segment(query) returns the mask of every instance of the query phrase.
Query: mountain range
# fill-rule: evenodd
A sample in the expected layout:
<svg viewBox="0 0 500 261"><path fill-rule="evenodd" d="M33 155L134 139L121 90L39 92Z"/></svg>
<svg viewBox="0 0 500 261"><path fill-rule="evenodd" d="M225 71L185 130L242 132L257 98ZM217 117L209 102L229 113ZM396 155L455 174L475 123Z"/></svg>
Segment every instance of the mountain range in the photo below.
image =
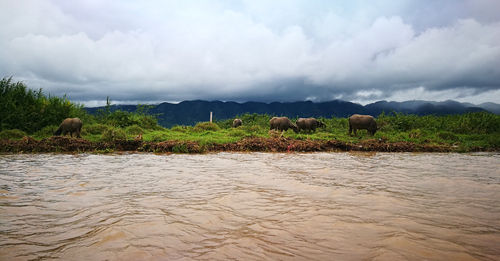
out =
<svg viewBox="0 0 500 261"><path fill-rule="evenodd" d="M193 126L198 123L209 121L211 111L215 120L231 119L238 115L249 113L265 114L277 116L286 116L290 118L303 117L323 117L327 118L336 117L348 117L353 114L360 114L371 115L375 117L384 112L388 114L393 111L407 114L426 115L435 114L439 115L448 114L462 114L468 112L488 111L496 114L500 114L500 104L494 103L485 103L477 105L449 100L441 102L416 100L401 102L395 102L379 101L371 104L363 105L347 101L338 100L316 103L310 101L288 102L274 102L270 103L256 102L247 102L243 103L215 101L194 100L192 101L185 101L178 103L170 103L166 102L155 105L149 112L152 114L158 114L158 124L164 127L170 128L176 125ZM110 111L120 110L132 112L136 110L136 105L111 105ZM92 114L105 107L93 107L85 109Z"/></svg>

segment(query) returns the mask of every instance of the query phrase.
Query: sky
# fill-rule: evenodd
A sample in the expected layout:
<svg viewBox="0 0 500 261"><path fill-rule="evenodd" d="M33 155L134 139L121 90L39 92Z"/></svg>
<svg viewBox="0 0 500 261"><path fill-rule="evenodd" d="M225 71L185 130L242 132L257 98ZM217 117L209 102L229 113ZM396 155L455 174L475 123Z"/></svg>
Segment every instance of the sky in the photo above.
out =
<svg viewBox="0 0 500 261"><path fill-rule="evenodd" d="M376 0L370 1L250 0L140 0L92 0L78 1L56 0L0 0L0 77L11 77L15 82L22 81L30 88L43 90L46 95L63 96L88 107L104 105L108 96L114 104L154 104L164 102L180 102L185 100L283 102L307 101L322 102L338 99L365 104L381 100L393 101L424 100L436 101L453 100L478 104L485 102L500 102L500 0Z"/></svg>

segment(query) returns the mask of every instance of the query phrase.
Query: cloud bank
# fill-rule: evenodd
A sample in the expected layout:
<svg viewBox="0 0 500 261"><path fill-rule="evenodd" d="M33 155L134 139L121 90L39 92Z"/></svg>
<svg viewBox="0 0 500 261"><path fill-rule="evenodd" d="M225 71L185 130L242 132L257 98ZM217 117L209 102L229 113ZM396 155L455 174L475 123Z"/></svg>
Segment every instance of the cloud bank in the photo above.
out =
<svg viewBox="0 0 500 261"><path fill-rule="evenodd" d="M418 99L441 100L452 99L477 103L500 100L500 13L500 2L487 0L422 2L415 1L305 1L90 1L7 0L0 3L0 74L24 81L30 88L43 88L44 92L60 96L66 94L70 100L97 105L109 96L116 102L125 103L175 101L199 99L209 100L254 101L323 101L341 99L363 103L379 100L407 100Z"/></svg>

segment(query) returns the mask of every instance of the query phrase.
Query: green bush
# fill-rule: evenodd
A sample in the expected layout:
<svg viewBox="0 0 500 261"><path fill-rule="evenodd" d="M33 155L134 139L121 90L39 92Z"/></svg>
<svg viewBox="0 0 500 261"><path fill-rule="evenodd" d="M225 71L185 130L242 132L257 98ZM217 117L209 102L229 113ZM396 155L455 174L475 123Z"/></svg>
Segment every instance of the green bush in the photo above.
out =
<svg viewBox="0 0 500 261"><path fill-rule="evenodd" d="M42 93L42 89L34 90L29 89L22 81L14 83L11 78L4 77L0 82L0 131L18 129L30 134L40 131L47 126L58 125L66 118L80 117L85 119L86 113L83 109L83 105L68 101L65 96L61 98L54 96L46 96Z"/></svg>
<svg viewBox="0 0 500 261"><path fill-rule="evenodd" d="M107 131L108 131L112 128L110 126L102 124L92 124L94 125L86 126L84 124L83 130L88 133L94 135L100 135Z"/></svg>
<svg viewBox="0 0 500 261"><path fill-rule="evenodd" d="M212 131L216 131L220 130L219 126L217 124L208 122L204 122L196 124L194 128L192 129L196 132Z"/></svg>
<svg viewBox="0 0 500 261"><path fill-rule="evenodd" d="M119 129L112 129L105 131L102 135L102 140L104 141L108 141L123 140L127 139L127 136L123 130Z"/></svg>
<svg viewBox="0 0 500 261"><path fill-rule="evenodd" d="M125 132L131 135L136 135L143 134L144 132L144 130L140 127L136 125L131 125L133 126L127 126L129 127L125 128Z"/></svg>
<svg viewBox="0 0 500 261"><path fill-rule="evenodd" d="M410 131L408 135L410 137L408 138L414 139L418 139L422 137L423 135L421 130L419 129L414 129Z"/></svg>
<svg viewBox="0 0 500 261"><path fill-rule="evenodd" d="M192 131L193 127L191 126L183 126L175 125L175 126L171 128L171 132L172 131L178 132L185 133Z"/></svg>
<svg viewBox="0 0 500 261"><path fill-rule="evenodd" d="M132 114L132 113L120 110L116 110L108 115L107 120L106 118L107 123L113 126L122 127L122 128L133 125L139 123L133 119Z"/></svg>
<svg viewBox="0 0 500 261"><path fill-rule="evenodd" d="M233 123L234 119L238 118L242 120L242 125L243 127L248 126L256 126L265 127L269 128L269 120L273 117L266 114L259 114L255 113L251 114L247 113L242 115L238 115L233 118L219 121L215 120L214 123L218 125L220 128L224 129L231 128Z"/></svg>
<svg viewBox="0 0 500 261"><path fill-rule="evenodd" d="M458 140L458 136L456 134L446 131L442 131L437 133L437 137L444 140Z"/></svg>
<svg viewBox="0 0 500 261"><path fill-rule="evenodd" d="M242 137L246 136L246 134L243 130L239 129L234 129L230 131L229 130L228 135L231 137Z"/></svg>
<svg viewBox="0 0 500 261"><path fill-rule="evenodd" d="M15 129L11 130L6 130L0 131L0 139L21 139L25 136L27 136L27 134L23 131L18 129Z"/></svg>
<svg viewBox="0 0 500 261"><path fill-rule="evenodd" d="M151 137L151 141L154 142L162 142L168 140L168 135L165 133L154 133Z"/></svg>
<svg viewBox="0 0 500 261"><path fill-rule="evenodd" d="M41 129L43 130L38 131L33 134L34 137L41 138L46 138L52 136L54 131L57 130L58 126L53 125L51 126L47 126L43 128Z"/></svg>

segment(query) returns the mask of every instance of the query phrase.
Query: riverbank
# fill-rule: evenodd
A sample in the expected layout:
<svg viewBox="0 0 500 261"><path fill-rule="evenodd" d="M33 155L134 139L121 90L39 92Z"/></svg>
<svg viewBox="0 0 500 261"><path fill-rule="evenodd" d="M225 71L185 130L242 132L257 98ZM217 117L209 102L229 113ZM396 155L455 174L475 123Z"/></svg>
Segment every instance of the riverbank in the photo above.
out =
<svg viewBox="0 0 500 261"><path fill-rule="evenodd" d="M0 140L0 152L7 153L40 153L61 152L80 153L78 152L93 153L134 152L173 153L197 153L220 152L319 152L342 151L365 151L388 152L477 152L481 151L500 152L500 148L468 147L455 146L444 144L420 144L404 141L390 142L379 139L366 139L355 142L347 142L336 140L302 140L284 137L273 137L269 138L257 137L246 137L236 142L219 144L215 143L201 144L195 141L186 141L170 140L159 142L128 140L117 140L109 142L93 142L85 139L56 136L37 140L26 135L22 140Z"/></svg>

